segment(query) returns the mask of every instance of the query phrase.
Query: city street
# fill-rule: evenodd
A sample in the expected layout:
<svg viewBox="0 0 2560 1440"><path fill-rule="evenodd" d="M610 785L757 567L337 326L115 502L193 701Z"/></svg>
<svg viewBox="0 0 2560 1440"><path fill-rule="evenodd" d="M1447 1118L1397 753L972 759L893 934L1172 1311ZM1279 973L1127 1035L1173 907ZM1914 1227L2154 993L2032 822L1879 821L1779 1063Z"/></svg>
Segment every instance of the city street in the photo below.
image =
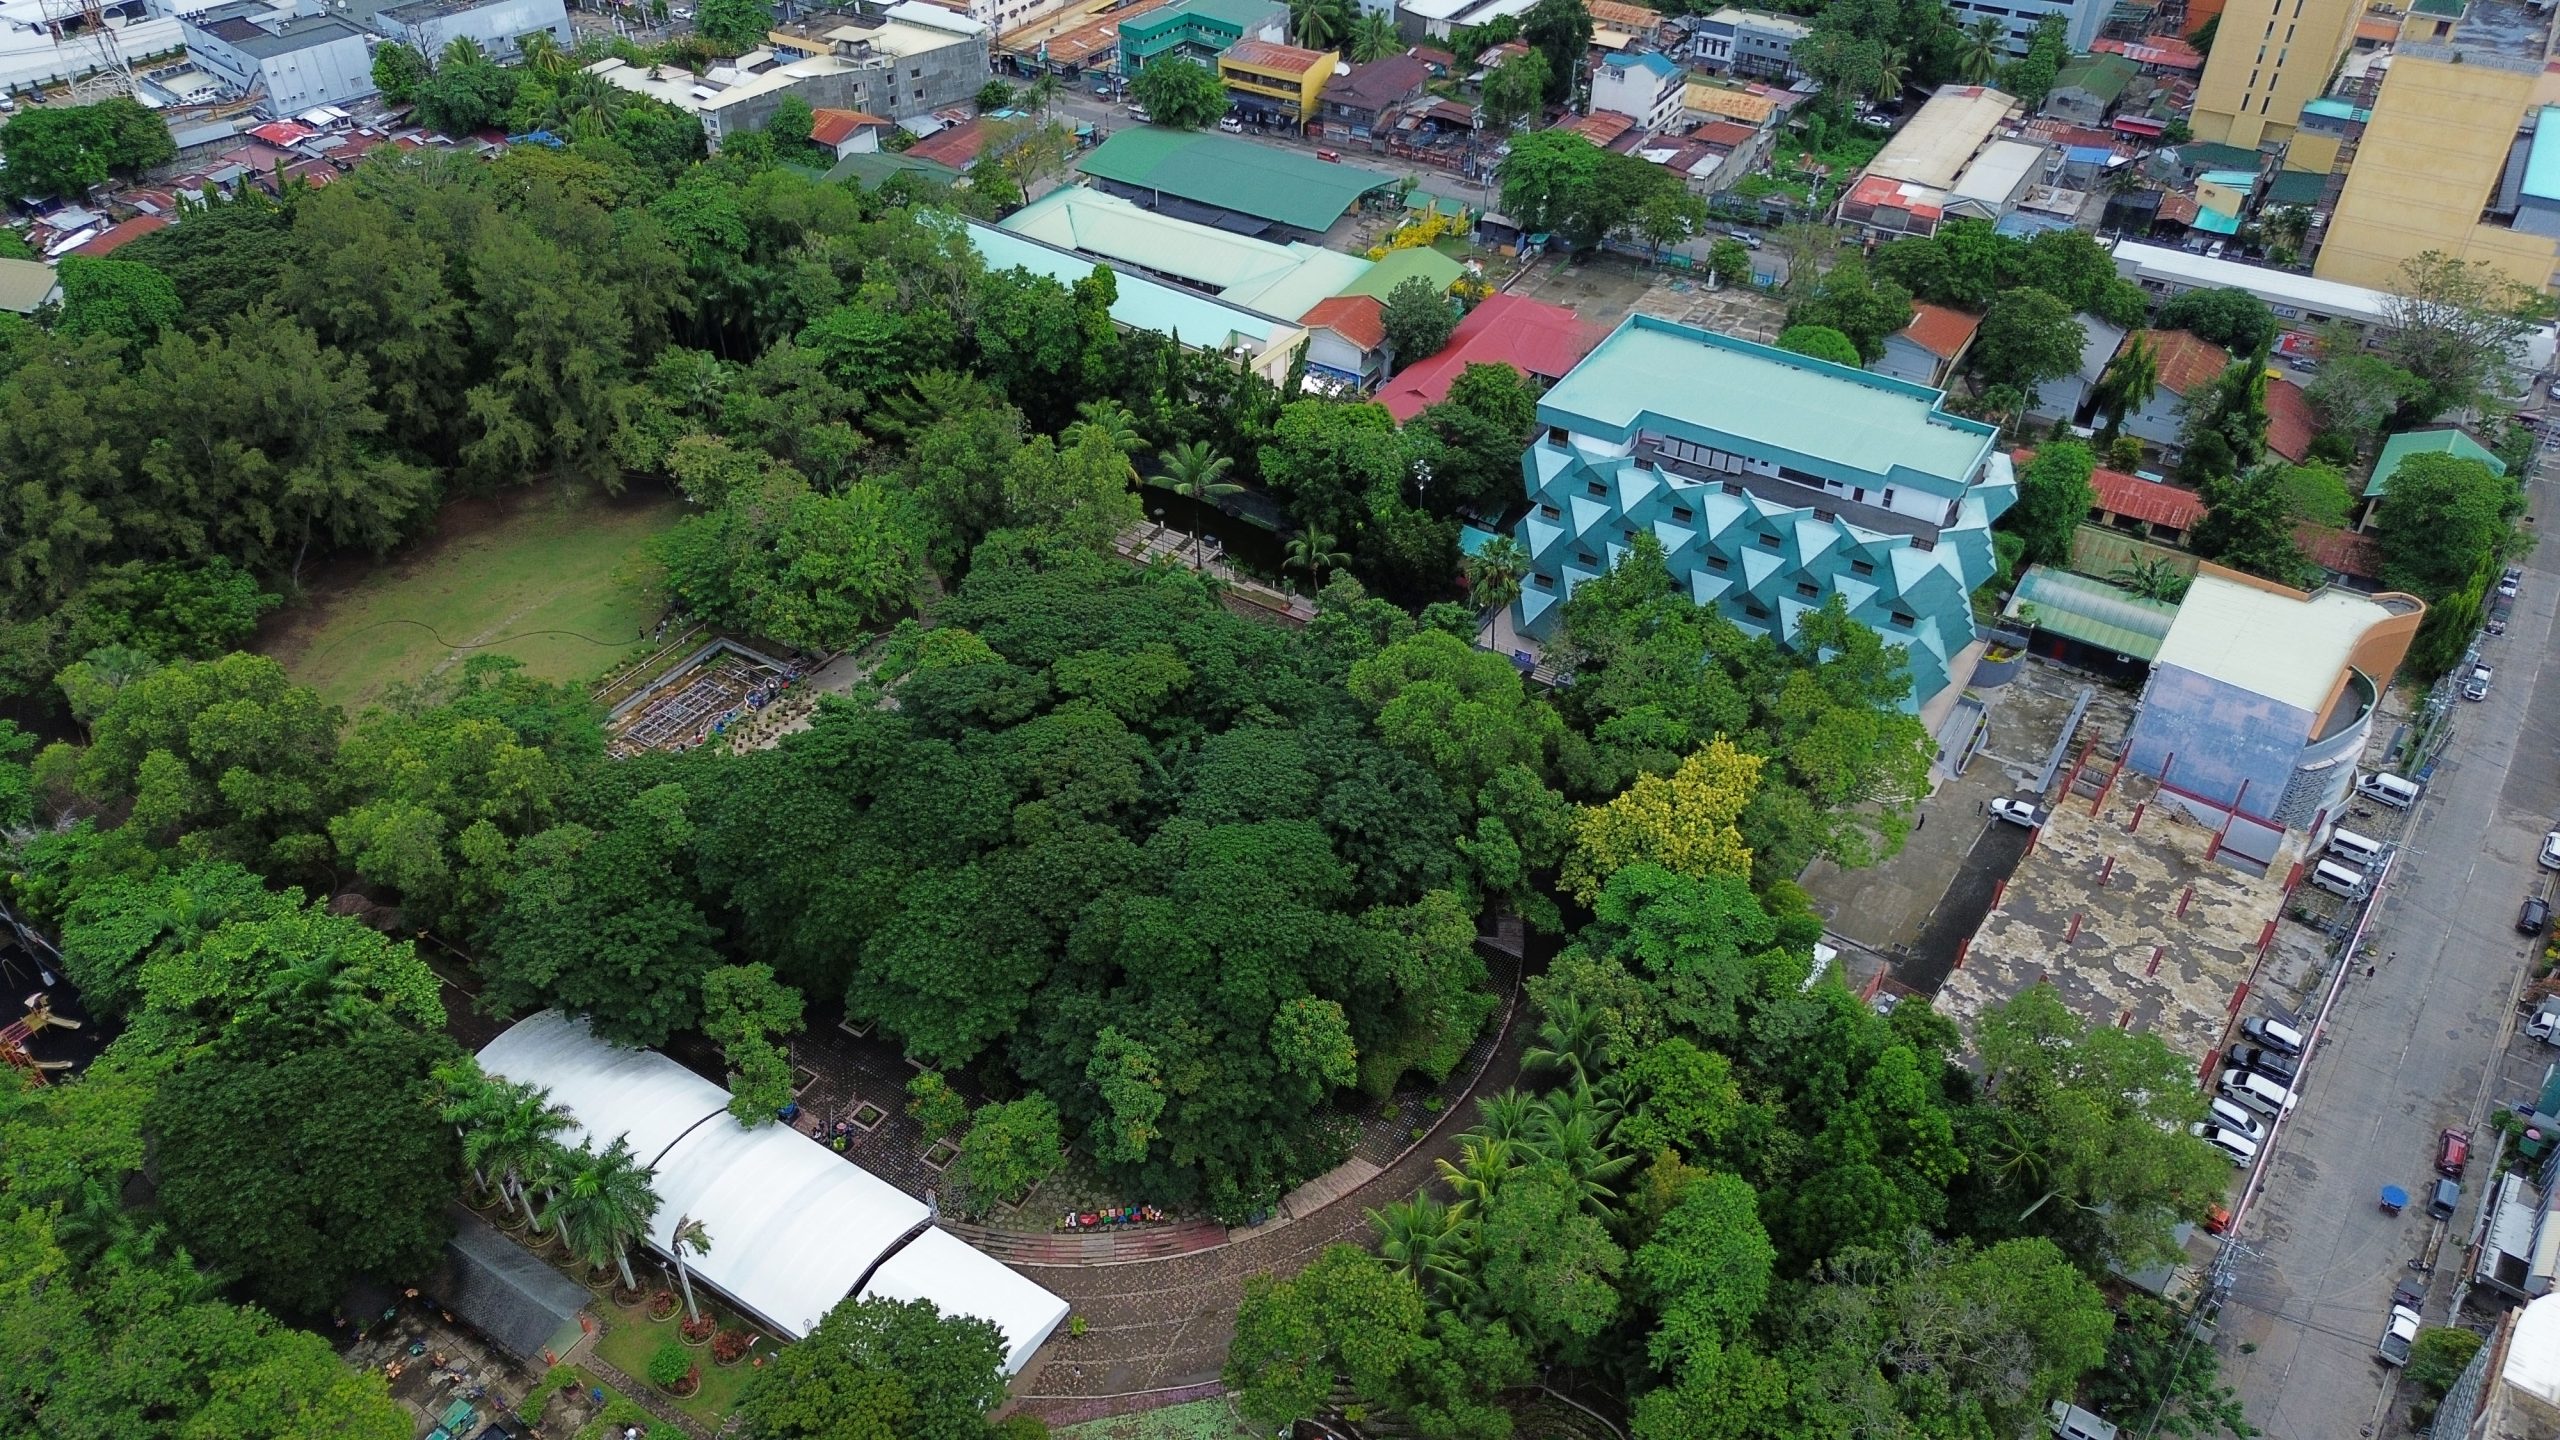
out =
<svg viewBox="0 0 2560 1440"><path fill-rule="evenodd" d="M2424 1197L2437 1135L2447 1125L2481 1126L2491 1096L2492 1059L2503 1051L2530 942L2511 928L2520 899L2540 881L2535 850L2560 802L2560 666L2546 664L2560 595L2560 554L2547 550L2525 562L2527 580L2505 636L2484 642L2499 677L2487 701L2461 704L2452 738L2413 817L2372 931L2366 958L2380 969L2366 980L2359 960L2312 1055L2297 1112L2283 1129L2263 1192L2239 1224L2240 1259L2220 1330L2225 1375L2237 1388L2249 1421L2274 1440L2323 1440L2382 1433L2397 1375L2374 1358L2391 1290L2413 1257L2438 1256L2425 1320L2445 1324L2462 1251L2488 1187L2487 1143L2477 1147L2451 1227L2427 1219L2422 1201L2395 1218L2379 1211L2377 1193L2387 1183ZM2560 493L2545 462L2532 489L2533 513L2547 520ZM2144 1417L2115 1417L2133 1435Z"/></svg>

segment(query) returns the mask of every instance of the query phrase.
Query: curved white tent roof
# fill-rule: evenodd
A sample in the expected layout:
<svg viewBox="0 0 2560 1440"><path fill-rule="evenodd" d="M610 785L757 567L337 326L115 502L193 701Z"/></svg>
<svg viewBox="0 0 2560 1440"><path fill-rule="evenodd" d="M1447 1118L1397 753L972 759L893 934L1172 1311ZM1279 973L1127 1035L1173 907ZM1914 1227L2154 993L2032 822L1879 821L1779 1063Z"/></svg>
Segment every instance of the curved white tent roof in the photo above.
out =
<svg viewBox="0 0 2560 1440"><path fill-rule="evenodd" d="M990 1320L1002 1331L1007 1341L1006 1373L1017 1373L1069 1311L1065 1301L946 1231L930 1228L882 1263L862 1293L864 1298L933 1301L939 1309Z"/></svg>
<svg viewBox="0 0 2560 1440"><path fill-rule="evenodd" d="M572 1112L578 1138L600 1146L627 1135L637 1156L654 1167L661 1204L646 1240L665 1255L680 1220L699 1220L709 1241L708 1254L687 1257L693 1275L785 1338L798 1339L872 1275L864 1295L930 1300L945 1312L987 1318L1007 1336L1009 1374L1028 1360L1068 1311L1059 1298L946 1233L929 1228L927 1206L788 1126L742 1127L725 1112L730 1094L658 1052L618 1048L595 1036L586 1022L547 1011L517 1023L479 1052L484 1072L544 1087Z"/></svg>

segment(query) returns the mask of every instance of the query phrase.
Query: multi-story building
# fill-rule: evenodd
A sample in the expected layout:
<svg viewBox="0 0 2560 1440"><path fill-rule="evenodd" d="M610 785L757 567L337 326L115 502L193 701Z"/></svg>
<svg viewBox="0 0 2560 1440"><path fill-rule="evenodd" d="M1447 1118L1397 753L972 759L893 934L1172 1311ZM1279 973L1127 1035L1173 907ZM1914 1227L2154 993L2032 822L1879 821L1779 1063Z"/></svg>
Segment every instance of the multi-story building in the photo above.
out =
<svg viewBox="0 0 2560 1440"><path fill-rule="evenodd" d="M1686 77L1681 67L1658 53L1620 53L1608 55L1591 77L1590 108L1626 116L1643 130L1662 130L1678 120L1684 108Z"/></svg>
<svg viewBox="0 0 2560 1440"><path fill-rule="evenodd" d="M2214 43L2199 81L2190 123L2195 139L2252 149L2291 137L2304 105L2322 96L2341 57L2353 40L2367 0L2231 0L2221 15Z"/></svg>
<svg viewBox="0 0 2560 1440"><path fill-rule="evenodd" d="M1412 55L1396 55L1352 66L1328 80L1321 94L1319 118L1326 132L1366 140L1382 131L1399 108L1421 97L1430 79L1429 65Z"/></svg>
<svg viewBox="0 0 2560 1440"><path fill-rule="evenodd" d="M2071 54L2086 53L2097 40L2110 14L2116 7L2112 0L1950 0L1949 7L1958 26L1967 29L1985 17L1997 21L2006 37L2008 52L2013 56L2023 56L2038 22L2049 13L2064 17L2066 47Z"/></svg>
<svg viewBox="0 0 2560 1440"><path fill-rule="evenodd" d="M1793 61L1794 46L1809 34L1809 25L1795 17L1725 7L1693 22L1690 31L1700 63L1714 72L1787 80L1801 75Z"/></svg>
<svg viewBox="0 0 2560 1440"><path fill-rule="evenodd" d="M2555 98L2545 78L2553 11L2504 0L2419 0L2408 15L2314 265L2318 277L2390 289L2404 263L2430 251L2488 267L2537 294L2552 284L2560 241L2538 213L2544 195L2560 196L2560 137L2539 134L2544 102Z"/></svg>
<svg viewBox="0 0 2560 1440"><path fill-rule="evenodd" d="M1280 41L1286 38L1288 10L1283 0L1175 0L1120 23L1117 63L1121 74L1133 76L1154 60L1169 55L1179 55L1214 67L1217 57L1231 46L1246 39Z"/></svg>
<svg viewBox="0 0 2560 1440"><path fill-rule="evenodd" d="M880 16L830 12L806 17L770 32L767 45L697 76L678 68L634 66L617 59L600 60L587 69L618 87L664 101L698 117L715 149L727 136L764 128L787 96L799 96L816 109L840 109L882 116L914 116L970 100L988 74L988 37L984 25L958 12L918 0L907 0Z"/></svg>
<svg viewBox="0 0 2560 1440"><path fill-rule="evenodd" d="M493 58L511 58L518 54L523 40L536 33L549 33L564 49L575 43L563 0L359 0L346 11L347 18L384 38L406 44L432 60L456 39L468 39Z"/></svg>
<svg viewBox="0 0 2560 1440"><path fill-rule="evenodd" d="M188 52L199 67L255 99L256 109L271 116L288 116L316 107L357 99L376 93L366 35L353 24L304 5L273 6L258 0L235 0L179 19Z"/></svg>
<svg viewBox="0 0 2560 1440"><path fill-rule="evenodd" d="M1316 118L1323 90L1334 75L1339 52L1313 50L1269 40L1247 39L1233 44L1217 58L1217 74L1235 102L1237 111L1249 122L1298 126Z"/></svg>
<svg viewBox="0 0 2560 1440"><path fill-rule="evenodd" d="M1803 614L1840 595L1850 614L1905 651L1915 685L1908 704L1917 711L1961 679L1975 640L1969 597L1995 570L1989 524L2016 500L2015 475L1992 426L1946 412L1940 391L1640 314L1630 316L1538 402L1539 433L1523 460L1531 507L1517 531L1533 562L1512 618L1520 635L1549 637L1575 584L1610 570L1640 533L1655 536L1684 592L1754 633L1790 640Z"/></svg>
<svg viewBox="0 0 2560 1440"><path fill-rule="evenodd" d="M2338 817L2384 695L2425 613L2416 597L2390 592L2368 596L2333 587L2307 593L2208 564L2195 576L2152 666L2127 742L2126 766L2160 779L2159 803L2176 805L2209 824L2317 832ZM2273 853L2268 845L2242 843L2243 854Z"/></svg>

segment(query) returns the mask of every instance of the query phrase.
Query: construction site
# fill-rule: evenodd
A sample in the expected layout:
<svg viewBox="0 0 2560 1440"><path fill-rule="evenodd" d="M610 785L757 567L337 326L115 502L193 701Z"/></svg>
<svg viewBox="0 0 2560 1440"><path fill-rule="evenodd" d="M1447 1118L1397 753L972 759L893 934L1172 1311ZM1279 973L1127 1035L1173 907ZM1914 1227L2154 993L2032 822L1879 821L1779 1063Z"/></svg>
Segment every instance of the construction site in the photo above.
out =
<svg viewBox="0 0 2560 1440"><path fill-rule="evenodd" d="M681 752L722 738L734 727L782 698L803 676L800 665L777 659L731 639L715 638L667 663L697 631L689 631L655 655L643 659L598 692L597 699L609 706L606 721L608 752L618 758L656 751Z"/></svg>

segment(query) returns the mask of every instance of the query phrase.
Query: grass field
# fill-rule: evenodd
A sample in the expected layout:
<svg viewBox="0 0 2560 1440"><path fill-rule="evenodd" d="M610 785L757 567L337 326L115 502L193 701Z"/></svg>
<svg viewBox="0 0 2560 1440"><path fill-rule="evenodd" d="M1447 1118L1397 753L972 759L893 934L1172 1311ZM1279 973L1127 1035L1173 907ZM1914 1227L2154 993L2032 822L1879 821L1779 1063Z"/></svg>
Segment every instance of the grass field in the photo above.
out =
<svg viewBox="0 0 2560 1440"><path fill-rule="evenodd" d="M607 1362L643 1384L649 1360L661 1346L679 1341L676 1320L650 1321L640 1309L626 1310L607 1299L595 1307L605 1326L596 1343L597 1353ZM735 1408L755 1370L749 1365L717 1366L707 1346L687 1348L686 1353L699 1367L701 1385L695 1396L684 1398L664 1397L684 1412L715 1427Z"/></svg>
<svg viewBox="0 0 2560 1440"><path fill-rule="evenodd" d="M509 654L543 679L585 682L643 649L662 607L644 542L677 521L683 505L672 497L565 495L557 487L543 486L497 499L461 501L446 508L434 536L376 565L353 567L314 582L307 599L276 616L262 633L260 648L353 717L396 684L416 682L478 653Z"/></svg>

